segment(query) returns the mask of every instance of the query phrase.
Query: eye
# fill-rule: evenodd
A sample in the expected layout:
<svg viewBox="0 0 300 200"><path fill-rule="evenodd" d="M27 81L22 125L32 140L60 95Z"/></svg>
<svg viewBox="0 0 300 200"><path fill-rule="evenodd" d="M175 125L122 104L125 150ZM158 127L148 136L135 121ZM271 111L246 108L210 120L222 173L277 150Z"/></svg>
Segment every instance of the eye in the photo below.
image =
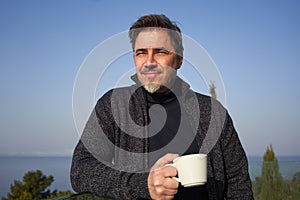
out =
<svg viewBox="0 0 300 200"><path fill-rule="evenodd" d="M145 55L147 53L144 51L136 51L135 54L137 56Z"/></svg>
<svg viewBox="0 0 300 200"><path fill-rule="evenodd" d="M170 53L168 50L161 49L156 52L159 54L166 55Z"/></svg>

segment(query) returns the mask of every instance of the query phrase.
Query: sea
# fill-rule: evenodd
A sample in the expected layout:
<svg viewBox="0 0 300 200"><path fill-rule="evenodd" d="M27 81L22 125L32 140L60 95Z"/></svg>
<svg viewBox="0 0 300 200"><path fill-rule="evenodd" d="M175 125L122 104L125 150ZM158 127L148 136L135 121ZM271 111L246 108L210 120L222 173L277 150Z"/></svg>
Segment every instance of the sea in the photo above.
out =
<svg viewBox="0 0 300 200"><path fill-rule="evenodd" d="M59 191L64 191L69 190L73 192L70 181L69 177L72 157L33 157L25 156L27 157L9 156L0 156L0 197L7 197L7 194L10 190L10 185L14 183L14 180L22 181L22 178L25 173L29 171L34 171L38 169L42 171L44 175L48 176L51 175L55 178L50 188L52 190L56 189ZM296 172L300 172L300 156L278 156L280 172L284 179L291 180ZM258 156L248 156L249 164L249 169L250 177L253 181L256 177L261 175L262 163L262 157Z"/></svg>

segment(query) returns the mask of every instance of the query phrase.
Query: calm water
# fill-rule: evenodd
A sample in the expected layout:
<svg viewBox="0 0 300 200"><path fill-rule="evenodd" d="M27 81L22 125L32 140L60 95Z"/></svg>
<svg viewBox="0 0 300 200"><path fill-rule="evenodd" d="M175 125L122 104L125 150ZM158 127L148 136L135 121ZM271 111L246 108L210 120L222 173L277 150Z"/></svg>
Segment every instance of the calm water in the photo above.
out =
<svg viewBox="0 0 300 200"><path fill-rule="evenodd" d="M293 176L295 173L300 171L300 156L280 156L276 158L278 158L279 164L280 172L284 179L289 179L290 181L293 177ZM251 179L254 180L256 176L261 176L262 164L262 158L257 156L250 156L249 158L248 156L249 164L249 171Z"/></svg>
<svg viewBox="0 0 300 200"><path fill-rule="evenodd" d="M51 190L57 189L62 191L69 190L73 191L71 188L70 180L69 176L70 172L71 161L71 157L0 157L0 198L4 196L6 197L10 189L10 184L13 184L14 180L19 180L21 181L24 174L29 171L40 169L43 173L43 174L48 176L51 175L54 177L54 181L51 186Z"/></svg>
<svg viewBox="0 0 300 200"><path fill-rule="evenodd" d="M65 190L69 190L73 191L71 187L69 175L70 171L71 159L70 157L0 157L0 198L4 196L6 197L7 193L10 189L10 184L12 184L14 180L22 180L23 175L28 171L33 170L40 169L46 176L50 175L54 176L54 181L51 186L51 189ZM293 175L300 170L300 156L295 157L278 157L280 167L280 171L282 175L285 179L292 179ZM260 157L249 157L249 167L250 175L252 180L257 176L261 176L262 158Z"/></svg>

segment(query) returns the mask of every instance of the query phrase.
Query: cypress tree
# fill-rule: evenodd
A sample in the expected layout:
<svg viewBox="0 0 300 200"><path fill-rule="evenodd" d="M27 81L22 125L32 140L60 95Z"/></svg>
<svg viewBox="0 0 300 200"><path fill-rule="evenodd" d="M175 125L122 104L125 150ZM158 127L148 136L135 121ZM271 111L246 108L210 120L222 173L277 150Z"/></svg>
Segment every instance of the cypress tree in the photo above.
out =
<svg viewBox="0 0 300 200"><path fill-rule="evenodd" d="M210 85L209 86L209 90L211 97L214 97L212 98L217 99L216 90L215 92L216 86L213 84L215 83L211 81Z"/></svg>
<svg viewBox="0 0 300 200"><path fill-rule="evenodd" d="M284 192L284 188L283 179L279 171L279 167L278 160L275 155L272 145L270 145L267 149L265 153L263 158L262 175L260 181L261 181L259 199L264 200L279 200L284 199L285 195Z"/></svg>

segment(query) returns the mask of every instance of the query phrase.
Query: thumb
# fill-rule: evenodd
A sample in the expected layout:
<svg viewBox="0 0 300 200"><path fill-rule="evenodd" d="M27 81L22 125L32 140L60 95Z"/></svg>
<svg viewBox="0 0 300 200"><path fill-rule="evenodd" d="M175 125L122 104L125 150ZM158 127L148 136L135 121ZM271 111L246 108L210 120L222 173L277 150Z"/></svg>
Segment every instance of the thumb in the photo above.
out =
<svg viewBox="0 0 300 200"><path fill-rule="evenodd" d="M171 162L176 158L180 156L177 154L176 154L169 153L165 155L159 159L157 161L153 166L151 170L153 170L163 167L167 164Z"/></svg>

